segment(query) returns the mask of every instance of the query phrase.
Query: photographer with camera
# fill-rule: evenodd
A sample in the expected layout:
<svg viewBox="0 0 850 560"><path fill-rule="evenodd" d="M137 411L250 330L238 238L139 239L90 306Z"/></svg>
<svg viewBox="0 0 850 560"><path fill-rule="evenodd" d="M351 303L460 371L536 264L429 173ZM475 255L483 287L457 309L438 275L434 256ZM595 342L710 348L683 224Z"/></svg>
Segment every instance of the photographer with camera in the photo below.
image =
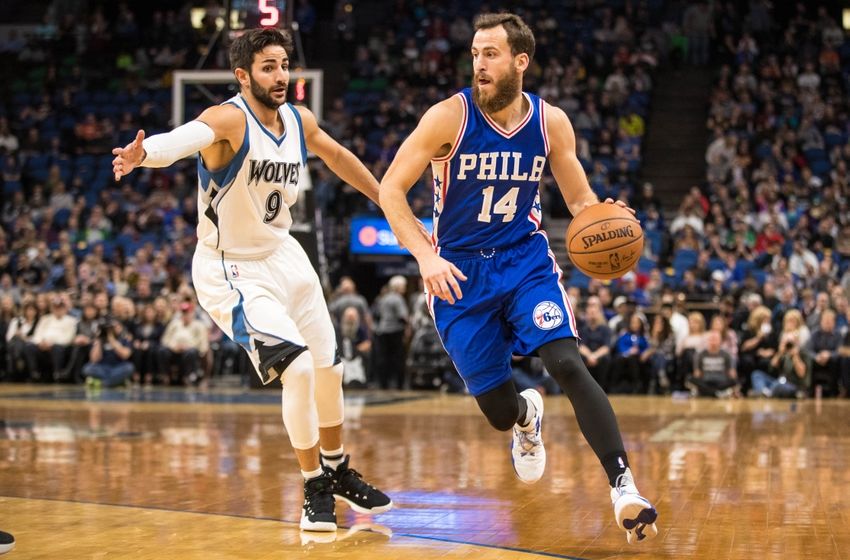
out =
<svg viewBox="0 0 850 560"><path fill-rule="evenodd" d="M758 369L752 372L752 383L754 392L768 397L783 398L803 397L807 394L811 380L812 364L811 356L804 350L801 341L801 320L798 320L799 311L793 309L786 312L783 322L783 329L779 339L778 349L769 362L769 368L768 373Z"/></svg>
<svg viewBox="0 0 850 560"><path fill-rule="evenodd" d="M90 362L83 367L83 374L86 378L86 385L98 388L101 384L107 387L113 387L122 385L130 378L134 370L134 366L131 360L133 349L133 338L120 321L106 319L98 325L90 353Z"/></svg>

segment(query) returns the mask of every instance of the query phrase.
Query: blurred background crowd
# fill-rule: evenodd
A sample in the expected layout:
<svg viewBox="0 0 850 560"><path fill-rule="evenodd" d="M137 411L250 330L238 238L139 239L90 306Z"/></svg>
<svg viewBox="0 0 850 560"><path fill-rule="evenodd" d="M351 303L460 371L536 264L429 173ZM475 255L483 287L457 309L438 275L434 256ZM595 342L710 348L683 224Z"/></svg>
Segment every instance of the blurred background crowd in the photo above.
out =
<svg viewBox="0 0 850 560"><path fill-rule="evenodd" d="M850 387L850 115L850 38L834 5L803 2L780 7L766 0L701 2L594 0L553 3L533 0L504 6L522 15L537 34L537 52L524 86L567 112L577 133L579 158L597 195L625 200L638 212L648 239L638 269L611 283L588 279L562 260L567 288L579 323L582 355L604 390L614 393L777 397L846 396ZM111 147L126 144L140 127L149 135L169 129L172 69L227 67L213 16L192 24L190 3L154 2L143 10L134 4L55 0L44 18L20 33L13 24L0 37L0 379L7 381L204 386L225 375L251 376L244 352L222 334L196 304L189 270L197 219L195 164L186 160L166 169L143 169L115 183L111 176ZM497 6L476 2L397 0L390 10L376 2L299 2L294 3L301 57L309 66L340 70L327 83L323 127L364 161L380 180L401 142L431 104L468 85L472 67L468 53L474 14ZM329 300L350 387L464 389L434 330L416 275L383 275L358 261L348 248L350 218L381 211L317 162L312 164L313 200L321 219ZM712 79L703 104L705 137L703 179L661 196L644 172L645 142L657 104L652 99L657 76L695 68ZM513 364L517 386L559 391L536 358L515 357ZM570 216L550 176L541 183L545 226ZM409 194L416 215L429 217L434 202L428 172ZM26 4L15 0L0 6L0 20L25 23Z"/></svg>

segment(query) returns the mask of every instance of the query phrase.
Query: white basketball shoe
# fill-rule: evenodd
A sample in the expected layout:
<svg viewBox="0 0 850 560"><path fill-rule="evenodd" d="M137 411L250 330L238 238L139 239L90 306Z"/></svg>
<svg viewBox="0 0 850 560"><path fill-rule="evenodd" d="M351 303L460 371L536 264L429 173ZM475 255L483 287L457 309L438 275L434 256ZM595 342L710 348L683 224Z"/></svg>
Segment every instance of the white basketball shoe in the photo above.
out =
<svg viewBox="0 0 850 560"><path fill-rule="evenodd" d="M530 484L539 480L542 476L545 469L546 455L541 433L542 418L544 409L542 397L539 392L533 389L528 389L519 394L525 398L534 409L534 414L528 425L523 427L518 424L514 424L511 448L513 467L519 479L524 482Z"/></svg>
<svg viewBox="0 0 850 560"><path fill-rule="evenodd" d="M628 467L625 472L617 478L617 484L611 490L611 496L617 525L627 533L627 541L631 544L655 537L657 533L655 522L657 518L657 512L650 502L640 495L634 483L631 472Z"/></svg>

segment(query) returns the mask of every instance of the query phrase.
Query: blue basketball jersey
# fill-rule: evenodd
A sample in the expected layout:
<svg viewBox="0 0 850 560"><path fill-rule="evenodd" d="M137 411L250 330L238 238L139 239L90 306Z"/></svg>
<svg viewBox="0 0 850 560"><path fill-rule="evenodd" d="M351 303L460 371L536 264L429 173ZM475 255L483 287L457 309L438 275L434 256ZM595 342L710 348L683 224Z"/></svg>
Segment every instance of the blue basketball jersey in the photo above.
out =
<svg viewBox="0 0 850 560"><path fill-rule="evenodd" d="M463 119L451 152L445 156L431 160L434 182L433 242L436 247L455 249L475 249L507 247L526 239L540 228L541 216L539 185L548 155L549 147L546 133L543 101L537 96L522 92L529 105L527 116L511 131L504 130L474 104L471 89L467 88L457 94L463 105Z"/></svg>

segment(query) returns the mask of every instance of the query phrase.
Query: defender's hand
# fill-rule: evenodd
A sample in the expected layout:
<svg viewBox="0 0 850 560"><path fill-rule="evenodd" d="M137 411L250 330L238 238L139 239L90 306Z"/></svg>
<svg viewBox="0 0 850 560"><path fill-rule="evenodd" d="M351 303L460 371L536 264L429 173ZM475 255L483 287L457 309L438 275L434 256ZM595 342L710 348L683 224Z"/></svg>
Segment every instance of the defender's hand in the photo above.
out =
<svg viewBox="0 0 850 560"><path fill-rule="evenodd" d="M142 143L145 137L144 130L139 130L135 139L129 144L123 148L114 148L111 153L116 156L113 162L113 172L117 182L124 176L128 174L142 163L145 153Z"/></svg>
<svg viewBox="0 0 850 560"><path fill-rule="evenodd" d="M459 300L463 295L457 279L465 281L467 277L453 264L434 253L424 258L419 262L420 270L426 290L431 294L451 304L455 304L455 297Z"/></svg>

